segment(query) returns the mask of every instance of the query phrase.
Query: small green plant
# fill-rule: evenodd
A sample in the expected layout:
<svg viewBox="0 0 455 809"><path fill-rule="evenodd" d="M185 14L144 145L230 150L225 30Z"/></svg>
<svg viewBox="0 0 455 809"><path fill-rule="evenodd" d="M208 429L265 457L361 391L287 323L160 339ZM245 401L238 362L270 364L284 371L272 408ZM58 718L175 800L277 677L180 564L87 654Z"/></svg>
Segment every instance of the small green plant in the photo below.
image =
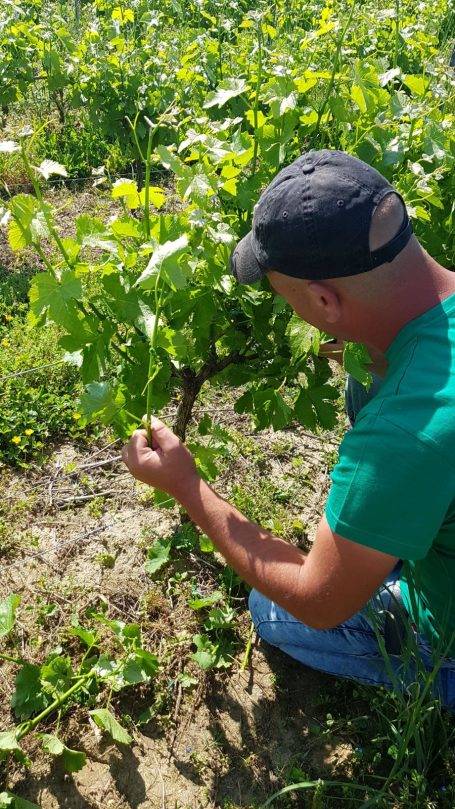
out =
<svg viewBox="0 0 455 809"><path fill-rule="evenodd" d="M158 658L143 647L140 626L108 619L105 614L91 609L89 613L92 621L112 634L117 654L107 653L102 650L101 635L99 631L82 626L76 618L66 630L67 644L77 642L84 650L75 664L69 653L60 646L50 652L41 665L28 662L20 654L1 652L0 659L16 666L15 688L11 703L17 722L12 728L0 733L0 761L7 761L11 757L23 765L28 762L20 743L25 736L34 733L48 753L61 758L66 771L75 772L82 768L86 760L86 753L68 748L58 735L64 715L76 705L85 705L90 709L89 714L100 728L110 734L113 740L121 744L129 744L133 739L116 718L110 707L112 696L125 688L150 681L158 670ZM16 614L21 599L19 595L12 594L0 603L0 637L8 639L11 647L19 647L14 634ZM56 730L51 734L45 733L46 721L51 717L56 718Z"/></svg>

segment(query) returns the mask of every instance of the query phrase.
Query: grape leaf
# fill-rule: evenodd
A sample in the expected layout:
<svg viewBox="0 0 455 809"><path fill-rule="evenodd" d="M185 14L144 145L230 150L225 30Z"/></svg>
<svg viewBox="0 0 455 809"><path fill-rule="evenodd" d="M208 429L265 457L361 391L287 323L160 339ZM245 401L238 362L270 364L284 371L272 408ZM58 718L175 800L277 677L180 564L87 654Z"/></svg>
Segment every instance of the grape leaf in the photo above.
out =
<svg viewBox="0 0 455 809"><path fill-rule="evenodd" d="M137 209L140 205L140 199L136 181L120 179L114 183L111 195L114 198L124 197L127 205L130 209Z"/></svg>
<svg viewBox="0 0 455 809"><path fill-rule="evenodd" d="M76 278L74 272L66 270L62 273L61 282L49 272L39 273L34 279L30 289L30 309L32 325L35 325L44 314L56 323L77 332L80 324L77 315L77 311L73 299L80 299L82 295L81 279Z"/></svg>
<svg viewBox="0 0 455 809"><path fill-rule="evenodd" d="M81 751L77 751L69 748L54 735L46 734L42 734L41 736L43 744L43 748L52 755L57 756L62 756L64 767L67 772L77 772L85 765L86 759L86 754Z"/></svg>
<svg viewBox="0 0 455 809"><path fill-rule="evenodd" d="M110 228L115 235L119 237L124 237L141 238L141 230L137 221L130 217L123 217L114 220L110 224Z"/></svg>
<svg viewBox="0 0 455 809"><path fill-rule="evenodd" d="M77 217L75 221L76 227L76 238L78 243L82 245L86 244L90 237L97 236L107 233L105 225L98 219L85 214L84 214Z"/></svg>
<svg viewBox="0 0 455 809"><path fill-rule="evenodd" d="M161 539L155 542L149 549L147 553L148 558L144 565L145 571L151 575L153 575L159 570L168 562L171 548L171 542Z"/></svg>
<svg viewBox="0 0 455 809"><path fill-rule="evenodd" d="M326 429L332 429L335 425L337 416L335 406L329 401L338 398L338 393L335 388L325 384L312 387L302 388L294 404L294 412L301 424L313 430L319 425Z"/></svg>
<svg viewBox="0 0 455 809"><path fill-rule="evenodd" d="M0 795L0 808L3 809L3 807L12 807L12 809L41 809L38 805L9 792L2 792Z"/></svg>
<svg viewBox="0 0 455 809"><path fill-rule="evenodd" d="M193 636L193 643L196 645L197 651L190 656L202 669L207 670L213 667L216 662L216 648L207 635L202 635L198 634Z"/></svg>
<svg viewBox="0 0 455 809"><path fill-rule="evenodd" d="M49 229L43 212L40 208L36 199L30 195L24 194L17 194L11 201L9 206L12 217L13 217L9 224L8 237L11 249L16 252L35 241L39 241L41 237L49 235ZM51 217L51 211L48 205L46 206L48 217Z"/></svg>
<svg viewBox="0 0 455 809"><path fill-rule="evenodd" d="M0 637L7 635L13 627L15 622L15 613L21 599L21 596L17 594L9 594L0 604Z"/></svg>
<svg viewBox="0 0 455 809"><path fill-rule="evenodd" d="M4 751L7 752L21 749L16 737L16 729L9 730L11 731L0 732L0 751Z"/></svg>
<svg viewBox="0 0 455 809"><path fill-rule="evenodd" d="M252 413L255 428L261 430L271 425L276 430L282 429L289 424L292 418L292 410L286 403L280 393L271 388L259 389L251 388L235 403L235 411L242 412Z"/></svg>
<svg viewBox="0 0 455 809"><path fill-rule="evenodd" d="M220 108L231 99L243 93L247 88L247 84L245 80L241 79L226 79L219 84L216 90L209 93L203 106L205 110L217 105Z"/></svg>
<svg viewBox="0 0 455 809"><path fill-rule="evenodd" d="M41 672L40 667L32 664L25 664L19 671L16 676L15 683L15 690L11 700L11 704L17 717L23 720L29 719L32 714L37 713L44 709L49 704L50 698L43 692L41 680Z"/></svg>
<svg viewBox="0 0 455 809"><path fill-rule="evenodd" d="M132 742L132 738L116 719L112 713L107 709L98 709L90 711L90 715L94 717L96 723L107 731L112 737L116 741L123 744L129 744Z"/></svg>
<svg viewBox="0 0 455 809"><path fill-rule="evenodd" d="M112 423L119 412L125 404L125 398L121 390L113 391L109 382L104 381L102 382L97 382L87 385L86 391L81 398L81 409L86 416L90 418L97 415L103 418L104 423L108 424Z"/></svg>
<svg viewBox="0 0 455 809"><path fill-rule="evenodd" d="M297 360L306 355L310 351L317 353L319 346L319 331L313 326L304 321L294 313L288 324L286 331L290 346L293 359Z"/></svg>
<svg viewBox="0 0 455 809"><path fill-rule="evenodd" d="M210 606L215 603L219 601L222 597L222 593L220 591L216 591L210 595L205 597L195 598L190 599L188 602L189 607L194 610L198 610L205 607Z"/></svg>
<svg viewBox="0 0 455 809"><path fill-rule="evenodd" d="M83 628L79 626L74 626L67 630L68 634L79 638L89 648L97 644L98 639L96 635L90 631Z"/></svg>
<svg viewBox="0 0 455 809"><path fill-rule="evenodd" d="M345 371L362 384L364 384L368 389L372 381L372 376L365 366L372 362L365 345L357 343L346 342L343 357Z"/></svg>
<svg viewBox="0 0 455 809"><path fill-rule="evenodd" d="M136 649L136 659L147 676L151 677L155 675L159 668L159 661L156 655L142 648Z"/></svg>
<svg viewBox="0 0 455 809"><path fill-rule="evenodd" d="M136 286L140 286L146 289L150 289L154 288L156 282L156 278L163 270L165 279L174 289L179 289L185 286L186 278L180 269L177 260L188 245L188 237L185 234L177 239L167 241L156 248L146 268L136 282Z"/></svg>
<svg viewBox="0 0 455 809"><path fill-rule="evenodd" d="M207 553L211 553L215 550L215 546L209 537L205 534L201 534L199 538L199 547L202 552Z"/></svg>
<svg viewBox="0 0 455 809"><path fill-rule="evenodd" d="M34 167L36 171L42 175L46 180L52 175L56 174L67 178L68 174L66 168L61 164L52 160L46 159L42 161L39 167Z"/></svg>

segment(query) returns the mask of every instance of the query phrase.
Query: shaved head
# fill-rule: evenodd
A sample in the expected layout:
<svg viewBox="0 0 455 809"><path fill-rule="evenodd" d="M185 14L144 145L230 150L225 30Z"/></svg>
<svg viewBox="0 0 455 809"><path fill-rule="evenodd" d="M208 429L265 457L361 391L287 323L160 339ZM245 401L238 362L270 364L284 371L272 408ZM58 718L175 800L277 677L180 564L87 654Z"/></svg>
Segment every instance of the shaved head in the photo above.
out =
<svg viewBox="0 0 455 809"><path fill-rule="evenodd" d="M404 207L399 197L395 193L391 193L384 197L377 207L373 215L370 228L369 239L369 247L372 252L393 239L400 229L404 218Z"/></svg>

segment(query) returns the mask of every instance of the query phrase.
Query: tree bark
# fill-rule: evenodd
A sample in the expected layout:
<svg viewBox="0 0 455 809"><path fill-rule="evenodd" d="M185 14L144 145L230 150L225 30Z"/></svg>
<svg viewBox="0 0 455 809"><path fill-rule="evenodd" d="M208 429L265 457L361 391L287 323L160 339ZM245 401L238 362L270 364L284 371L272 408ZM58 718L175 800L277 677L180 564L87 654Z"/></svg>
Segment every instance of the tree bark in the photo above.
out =
<svg viewBox="0 0 455 809"><path fill-rule="evenodd" d="M185 440L187 427L192 414L194 403L203 385L206 381L222 371L231 364L238 364L253 358L252 357L243 355L236 351L232 352L224 358L218 358L214 345L208 359L197 374L192 368L184 368L182 372L182 396L179 403L174 424L174 431L183 442Z"/></svg>

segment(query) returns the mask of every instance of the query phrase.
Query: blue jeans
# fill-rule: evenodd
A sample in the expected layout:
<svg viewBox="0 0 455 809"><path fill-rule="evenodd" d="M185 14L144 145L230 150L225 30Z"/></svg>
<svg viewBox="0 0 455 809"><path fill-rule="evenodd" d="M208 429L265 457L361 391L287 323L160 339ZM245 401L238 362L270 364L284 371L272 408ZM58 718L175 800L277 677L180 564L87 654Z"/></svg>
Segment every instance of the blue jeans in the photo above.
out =
<svg viewBox="0 0 455 809"><path fill-rule="evenodd" d="M396 687L403 689L420 677L415 670L432 671L433 665L430 644L408 627L413 639L412 645L421 662L416 668L415 660L408 660L404 671L404 658L398 654L382 654L377 635L384 637L384 623L394 592L399 586L400 562L364 608L342 624L329 630L316 630L304 624L255 590L250 593L249 608L256 631L261 638L307 666L326 673L372 685L381 685L388 689ZM439 669L435 682L435 690L445 708L455 711L455 660L445 660ZM353 401L367 403L363 390L356 390L351 379L347 386L346 396L348 413L354 420L359 408L349 414L349 406ZM374 390L370 395L374 395L380 384L376 379Z"/></svg>

